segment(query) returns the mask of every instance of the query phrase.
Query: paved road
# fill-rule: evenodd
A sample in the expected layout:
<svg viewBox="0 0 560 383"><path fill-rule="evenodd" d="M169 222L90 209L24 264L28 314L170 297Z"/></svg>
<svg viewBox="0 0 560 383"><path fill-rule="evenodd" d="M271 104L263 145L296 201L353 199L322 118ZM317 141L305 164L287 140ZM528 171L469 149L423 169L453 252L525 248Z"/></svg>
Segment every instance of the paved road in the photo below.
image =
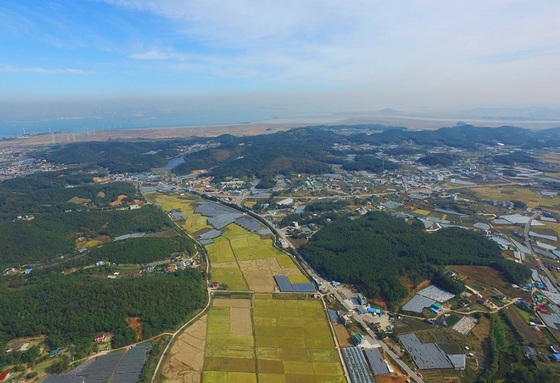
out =
<svg viewBox="0 0 560 383"><path fill-rule="evenodd" d="M376 335L368 326L358 315L354 315L353 319L360 323L367 332L376 342L375 346L380 346L400 367L404 371L409 375L411 379L412 379L418 383L425 383L419 375L411 369L382 341L378 341ZM336 289L326 282L323 282L323 286L326 286L329 292L334 295L334 297L350 311L353 311L354 307L348 304L347 300L343 299L340 295Z"/></svg>
<svg viewBox="0 0 560 383"><path fill-rule="evenodd" d="M541 214L537 210L529 219L525 226L524 231L525 245L527 246L531 253L533 257L537 262L540 268L547 276L554 285L556 283L556 279L550 271L544 265L541 258L534 251L531 243L529 237L529 229L530 231L532 221Z"/></svg>

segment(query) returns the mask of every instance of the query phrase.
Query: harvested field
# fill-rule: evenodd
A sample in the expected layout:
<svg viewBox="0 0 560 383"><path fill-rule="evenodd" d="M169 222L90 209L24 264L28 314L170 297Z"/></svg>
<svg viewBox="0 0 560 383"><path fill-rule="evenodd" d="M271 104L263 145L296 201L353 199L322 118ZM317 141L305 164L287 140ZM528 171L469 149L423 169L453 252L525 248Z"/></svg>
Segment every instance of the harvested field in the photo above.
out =
<svg viewBox="0 0 560 383"><path fill-rule="evenodd" d="M91 201L90 199L86 199L75 196L67 201L67 202L72 203L79 205L81 205L87 203Z"/></svg>
<svg viewBox="0 0 560 383"><path fill-rule="evenodd" d="M537 345L542 344L545 338L541 332L537 332L535 329L531 328L528 324L517 311L517 308L509 307L503 310L503 311L511 321L517 330L525 340L528 343L533 343Z"/></svg>
<svg viewBox="0 0 560 383"><path fill-rule="evenodd" d="M162 373L165 383L200 383L203 364L204 362L204 352L206 341L207 315L205 315L183 332L172 347L169 353L169 357L163 367Z"/></svg>

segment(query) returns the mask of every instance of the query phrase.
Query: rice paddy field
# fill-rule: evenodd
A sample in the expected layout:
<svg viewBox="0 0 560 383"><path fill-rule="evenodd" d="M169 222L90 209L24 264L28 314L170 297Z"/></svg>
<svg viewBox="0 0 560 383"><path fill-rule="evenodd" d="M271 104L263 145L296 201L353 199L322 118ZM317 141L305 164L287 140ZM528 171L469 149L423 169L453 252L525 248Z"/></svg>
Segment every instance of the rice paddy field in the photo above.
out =
<svg viewBox="0 0 560 383"><path fill-rule="evenodd" d="M556 197L552 198L548 197L541 197L540 191L516 186L507 186L505 187L499 187L477 188L472 190L478 197L483 199L504 200L518 200L533 208L538 206L546 208L560 208L560 197Z"/></svg>
<svg viewBox="0 0 560 383"><path fill-rule="evenodd" d="M276 286L273 276L278 274L287 275L292 283L308 282L307 278L303 275L290 256L274 247L272 239L262 237L235 224L231 224L223 229L223 234L215 239L213 243L206 245L207 252L210 262L210 272L211 280L227 286L227 290L238 291L274 292ZM206 217L199 214L194 213L195 205L200 199L170 195L158 194L155 197L156 204L165 211L179 210L188 217L181 225L188 233L192 234L202 229L210 227L207 223Z"/></svg>
<svg viewBox="0 0 560 383"><path fill-rule="evenodd" d="M203 376L203 383L218 382L222 383L253 382L272 383L340 383L344 382L343 371L322 304L317 300L294 300L274 299L271 294L256 294L253 300L239 299L215 299L212 307L209 312Z"/></svg>
<svg viewBox="0 0 560 383"><path fill-rule="evenodd" d="M207 222L207 218L194 212L196 207L195 202L200 202L201 200L191 196L168 195L159 193L151 193L148 199L151 200L155 200L156 207L157 206L168 213L176 209L188 217L185 222L181 222L180 225L184 229L190 234L194 233L200 230L211 227Z"/></svg>
<svg viewBox="0 0 560 383"><path fill-rule="evenodd" d="M254 300L253 317L255 335L259 382L268 383L274 383L278 382L287 383L307 382L312 383L327 383L344 382L343 372L323 306L319 300L283 300L275 299L270 295L256 295Z"/></svg>
<svg viewBox="0 0 560 383"><path fill-rule="evenodd" d="M300 299L283 294L273 294L276 285L273 276L279 274L286 275L292 283L309 282L290 256L275 248L272 240L246 230L235 224L230 224L222 230L222 234L206 247L210 264L211 280L226 284L229 291L249 291L251 299L215 297L208 312L201 374L194 373L189 382L197 383L196 376L204 383L345 383L343 371L324 308L320 300ZM194 213L196 199L159 194L150 196L155 203L167 212L178 209L188 217L183 226L188 233L192 234L208 226L206 218ZM192 335L185 333L181 337L186 344L196 343L189 340ZM180 349L174 358L182 358ZM177 382L169 378L164 381Z"/></svg>

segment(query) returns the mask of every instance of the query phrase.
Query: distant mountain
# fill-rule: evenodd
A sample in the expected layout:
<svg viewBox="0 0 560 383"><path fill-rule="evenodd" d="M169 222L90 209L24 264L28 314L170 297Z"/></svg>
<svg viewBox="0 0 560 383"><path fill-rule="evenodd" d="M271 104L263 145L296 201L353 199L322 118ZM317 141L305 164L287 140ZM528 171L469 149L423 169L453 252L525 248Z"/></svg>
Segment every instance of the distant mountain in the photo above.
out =
<svg viewBox="0 0 560 383"><path fill-rule="evenodd" d="M385 108L378 111L378 114L385 115L390 115L392 116L399 115L403 114L399 111L391 108Z"/></svg>

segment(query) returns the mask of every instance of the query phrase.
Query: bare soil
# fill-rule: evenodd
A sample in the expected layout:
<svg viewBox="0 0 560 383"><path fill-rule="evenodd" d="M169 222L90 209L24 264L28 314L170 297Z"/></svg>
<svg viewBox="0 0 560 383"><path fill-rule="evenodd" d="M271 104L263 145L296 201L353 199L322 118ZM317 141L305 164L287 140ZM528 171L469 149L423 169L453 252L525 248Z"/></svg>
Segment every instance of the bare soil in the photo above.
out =
<svg viewBox="0 0 560 383"><path fill-rule="evenodd" d="M347 329L342 324L338 323L333 323L333 328L340 347L349 347L354 346L351 341L351 336Z"/></svg>

